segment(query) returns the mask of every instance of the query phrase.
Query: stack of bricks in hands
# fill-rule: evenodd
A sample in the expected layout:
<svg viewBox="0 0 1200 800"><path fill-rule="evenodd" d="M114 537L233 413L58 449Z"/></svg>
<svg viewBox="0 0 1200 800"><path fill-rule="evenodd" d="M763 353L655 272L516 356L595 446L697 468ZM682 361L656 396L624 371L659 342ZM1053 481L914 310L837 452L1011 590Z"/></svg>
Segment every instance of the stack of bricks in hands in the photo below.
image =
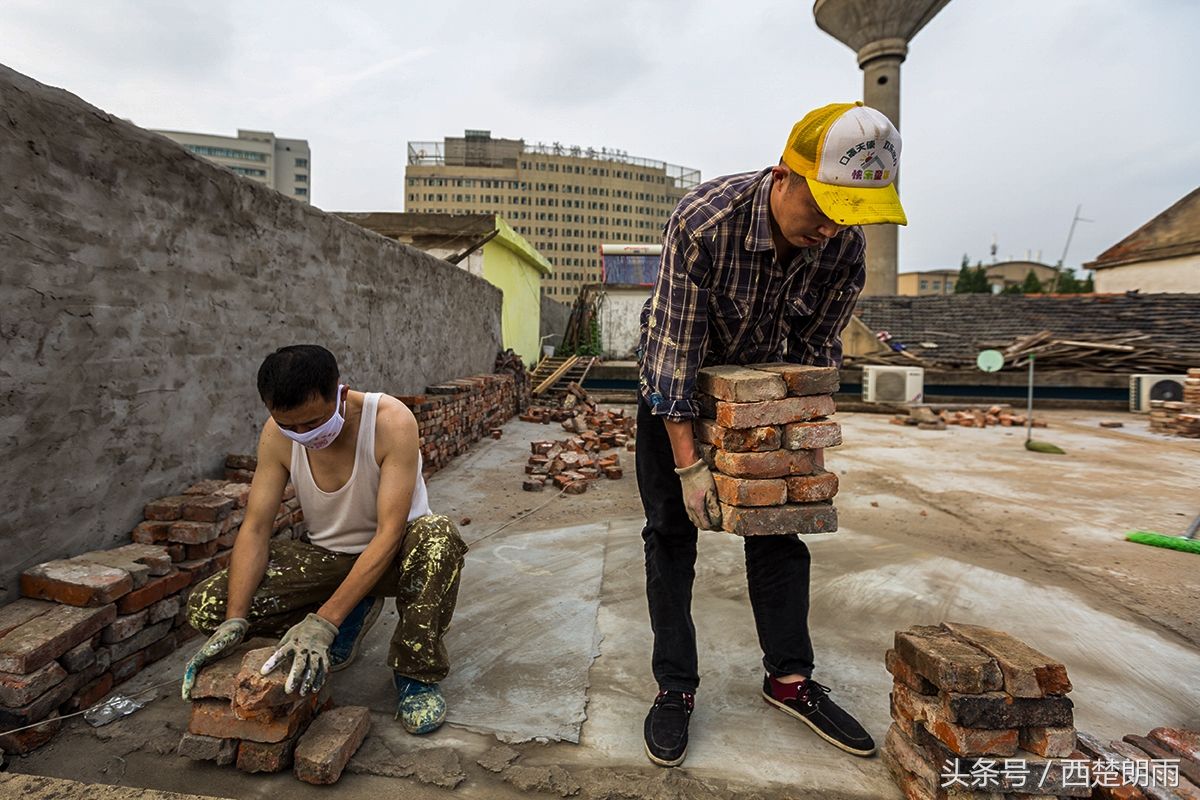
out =
<svg viewBox="0 0 1200 800"><path fill-rule="evenodd" d="M602 476L609 479L620 479L623 475L619 455L615 453L604 455L607 450L620 447L632 448L636 427L632 418L625 416L623 410L612 410L596 414L572 416L563 421L564 429L578 434L570 439L557 441L536 441L531 443L532 454L525 468L527 476L522 487L525 491L541 491L548 482L570 494L581 494L586 491L588 482Z"/></svg>
<svg viewBox="0 0 1200 800"><path fill-rule="evenodd" d="M918 626L895 634L894 649L887 651L886 665L894 680L890 706L893 719L880 756L908 800L962 797L988 798L1091 797L1090 780L1077 769L1086 766L1086 756L1077 749L1071 700L1065 695L1072 689L1065 667L1006 633L962 623L946 623L940 626Z"/></svg>
<svg viewBox="0 0 1200 800"><path fill-rule="evenodd" d="M724 531L739 535L806 534L836 531L838 518L831 501L838 489L838 476L823 469L823 449L841 444L840 426L826 418L835 411L832 395L839 388L837 368L782 364L742 366L721 366L702 369L697 379L701 417L694 426L702 458L712 467L722 511Z"/></svg>
<svg viewBox="0 0 1200 800"><path fill-rule="evenodd" d="M255 639L242 644L232 654L200 670L194 685L188 730L182 735L177 752L181 757L213 761L222 766L232 764L242 771L274 773L293 768L297 777L308 783L327 784L336 782L350 758L365 738L371 722L368 708L360 707L333 708L328 681L319 693L302 696L286 691L287 664L263 677L260 670L276 649L271 640Z"/></svg>
<svg viewBox="0 0 1200 800"><path fill-rule="evenodd" d="M1130 734L1106 744L1099 738L1083 731L1078 732L1079 747L1092 761L1094 797L1103 800L1156 800L1163 798L1193 800L1200 797L1200 731L1159 726L1144 736Z"/></svg>
<svg viewBox="0 0 1200 800"><path fill-rule="evenodd" d="M19 578L23 598L0 608L0 731L9 731L48 719L46 725L0 736L0 745L6 752L26 753L46 743L60 728L59 715L89 709L116 685L130 678L147 665L169 654L192 633L183 616L189 575L174 566L164 546L132 544L105 551L94 551L74 558L50 561L27 569Z"/></svg>
<svg viewBox="0 0 1200 800"><path fill-rule="evenodd" d="M415 415L418 424L424 476L428 477L442 468L458 455L468 450L471 444L487 436L495 436L495 431L516 414L519 401L512 373L479 375L427 387L424 395L398 396Z"/></svg>

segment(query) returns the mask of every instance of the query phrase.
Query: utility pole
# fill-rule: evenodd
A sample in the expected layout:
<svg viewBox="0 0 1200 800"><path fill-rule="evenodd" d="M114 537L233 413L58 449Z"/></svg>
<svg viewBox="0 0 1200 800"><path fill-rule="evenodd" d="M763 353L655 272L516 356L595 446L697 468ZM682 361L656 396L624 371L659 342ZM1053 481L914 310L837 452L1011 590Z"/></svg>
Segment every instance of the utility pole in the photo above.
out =
<svg viewBox="0 0 1200 800"><path fill-rule="evenodd" d="M1083 206L1079 204L1074 215L1068 234L1062 255L1056 267L1056 272L1054 282L1051 293L1057 293L1060 273L1065 267L1065 260L1073 235L1075 229L1078 222L1094 222L1094 220L1083 218L1080 215Z"/></svg>

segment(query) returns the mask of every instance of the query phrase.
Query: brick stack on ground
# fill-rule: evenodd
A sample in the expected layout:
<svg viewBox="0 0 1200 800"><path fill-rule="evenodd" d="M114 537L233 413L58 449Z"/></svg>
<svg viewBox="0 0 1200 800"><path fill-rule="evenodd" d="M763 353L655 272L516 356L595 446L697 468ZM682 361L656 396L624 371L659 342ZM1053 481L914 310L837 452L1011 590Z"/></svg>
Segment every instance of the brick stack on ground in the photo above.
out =
<svg viewBox="0 0 1200 800"><path fill-rule="evenodd" d="M697 382L701 418L694 425L701 455L712 469L722 510L724 530L737 535L807 534L831 532L837 530L837 513L831 502L838 489L838 477L819 466L819 451L841 444L840 425L828 419L835 409L832 397L839 385L837 368L782 364L722 366L701 369Z"/></svg>
<svg viewBox="0 0 1200 800"><path fill-rule="evenodd" d="M512 373L479 375L447 382L427 387L424 394L398 396L412 411L418 422L424 476L428 478L448 464L454 457L468 450L471 444L487 436L495 437L495 432L506 422L518 413L518 409L529 400L520 396Z"/></svg>
<svg viewBox="0 0 1200 800"><path fill-rule="evenodd" d="M1072 702L1067 696L1072 687L1064 666L1005 632L959 623L945 623L940 626L918 626L895 633L894 648L886 653L886 665L894 680L891 701L892 722L880 755L907 800L959 797L995 798L1064 797L1090 797L1090 786L1074 786L1069 771L1064 772L1063 759L1087 760L1077 748ZM1000 784L984 788L942 787L948 764L957 760L957 774L971 775L977 764L989 763L1000 772ZM1024 786L1001 768L1005 759L1024 759L1029 776ZM1045 771L1046 782L1038 785Z"/></svg>
<svg viewBox="0 0 1200 800"><path fill-rule="evenodd" d="M362 707L333 708L330 681L317 694L302 697L285 691L287 664L264 677L260 669L272 655L277 644L267 639L254 639L244 643L229 656L202 669L193 688L188 730L182 735L177 752L182 757L230 765L249 773L273 773L293 768L298 778L310 783L334 783L366 735L370 724L369 710Z"/></svg>
<svg viewBox="0 0 1200 800"><path fill-rule="evenodd" d="M543 440L531 442L531 455L525 469L527 476L521 487L526 491L541 491L547 486L559 488L570 494L585 493L589 482L600 478L619 479L623 477L623 470L618 453L605 454L607 450L625 448L631 452L635 447L636 423L620 409L588 414L569 412L562 418L562 428L577 435L565 440Z"/></svg>
<svg viewBox="0 0 1200 800"><path fill-rule="evenodd" d="M1045 428L1049 426L1046 421L1034 418L1030 423L1026 414L1014 412L1009 404L996 404L988 407L952 408L932 408L928 406L915 406L909 409L907 414L897 415L890 419L891 424L916 426L922 430L946 430L948 426L983 428L995 426L1008 427L1024 427L1028 421L1031 427Z"/></svg>
<svg viewBox="0 0 1200 800"><path fill-rule="evenodd" d="M1157 727L1144 736L1130 734L1107 743L1098 737L1082 731L1078 735L1079 748L1098 766L1094 768L1098 774L1102 766L1105 775L1095 774L1093 797L1099 800L1154 800L1165 797L1175 800L1193 800L1200 797L1200 731L1168 727ZM1138 786L1136 781L1127 782L1132 775L1150 772L1155 761L1173 763L1177 768L1173 781L1168 775L1165 784L1176 783L1174 787L1155 781L1149 792Z"/></svg>
<svg viewBox="0 0 1200 800"><path fill-rule="evenodd" d="M131 532L132 544L46 562L30 568L20 575L21 599L0 608L0 733L49 719L46 725L1 737L0 745L6 752L24 753L40 747L59 730L58 716L90 708L116 687L196 635L185 619L186 601L192 586L227 565L230 551L240 528L249 491L247 483L204 479L179 494L153 500L143 508L144 519ZM294 535L304 522L290 485L275 520L275 535ZM244 459L235 461L243 468L251 464Z"/></svg>
<svg viewBox="0 0 1200 800"><path fill-rule="evenodd" d="M1188 438L1200 438L1200 368L1193 368L1188 370L1184 383L1183 395L1180 401L1150 400L1150 430L1160 433Z"/></svg>

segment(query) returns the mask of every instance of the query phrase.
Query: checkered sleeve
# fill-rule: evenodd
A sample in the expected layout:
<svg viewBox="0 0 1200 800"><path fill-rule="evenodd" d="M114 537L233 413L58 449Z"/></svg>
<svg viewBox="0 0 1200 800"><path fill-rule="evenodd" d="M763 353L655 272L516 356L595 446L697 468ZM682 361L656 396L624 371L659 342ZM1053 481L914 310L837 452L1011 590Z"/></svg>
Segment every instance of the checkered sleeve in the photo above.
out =
<svg viewBox="0 0 1200 800"><path fill-rule="evenodd" d="M857 300L865 284L865 241L860 230L856 229L842 238L839 248L827 247L820 257L829 273L838 277L822 286L816 297L809 322L790 331L787 344L788 360L793 362L821 366L841 366L843 356L841 334L849 322Z"/></svg>
<svg viewBox="0 0 1200 800"><path fill-rule="evenodd" d="M676 420L698 417L698 409L693 399L696 378L706 350L708 331L707 312L711 259L701 242L689 232L677 211L667 223L659 273L651 299L645 311L640 389L653 414Z"/></svg>

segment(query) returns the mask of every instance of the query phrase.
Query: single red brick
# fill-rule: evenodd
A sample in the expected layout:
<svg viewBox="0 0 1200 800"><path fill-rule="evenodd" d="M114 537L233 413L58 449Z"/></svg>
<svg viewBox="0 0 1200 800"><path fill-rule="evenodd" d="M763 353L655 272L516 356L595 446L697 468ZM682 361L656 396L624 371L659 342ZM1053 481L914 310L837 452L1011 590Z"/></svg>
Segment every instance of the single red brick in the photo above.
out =
<svg viewBox="0 0 1200 800"><path fill-rule="evenodd" d="M180 521L172 524L168 536L170 541L183 544L198 544L216 539L220 534L220 524L212 522L190 521Z"/></svg>
<svg viewBox="0 0 1200 800"><path fill-rule="evenodd" d="M578 479L568 482L564 488L565 494L576 495L582 494L587 491L588 483L586 479Z"/></svg>
<svg viewBox="0 0 1200 800"><path fill-rule="evenodd" d="M191 485L183 491L183 495L210 495L219 491L225 487L228 482L215 479L205 479Z"/></svg>
<svg viewBox="0 0 1200 800"><path fill-rule="evenodd" d="M730 452L760 452L779 449L782 439L779 426L772 426L738 429L722 427L711 420L699 419L694 422L695 437L700 441Z"/></svg>
<svg viewBox="0 0 1200 800"><path fill-rule="evenodd" d="M101 641L105 644L110 644L128 639L144 629L147 623L148 611L144 609L127 615L120 615L108 626L101 633Z"/></svg>
<svg viewBox="0 0 1200 800"><path fill-rule="evenodd" d="M182 515L184 520L207 522L219 522L236 509L236 501L232 498L224 495L212 494L206 495L196 495L184 504Z"/></svg>
<svg viewBox="0 0 1200 800"><path fill-rule="evenodd" d="M190 544L186 545L186 560L191 560L206 559L214 555L220 548L220 536L219 538L200 544Z"/></svg>
<svg viewBox="0 0 1200 800"><path fill-rule="evenodd" d="M131 533L132 542L150 545L164 543L168 540L169 530L173 521L157 521L147 520L138 524Z"/></svg>
<svg viewBox="0 0 1200 800"><path fill-rule="evenodd" d="M10 631L43 614L55 608L56 604L44 601L22 598L0 607L0 638Z"/></svg>
<svg viewBox="0 0 1200 800"><path fill-rule="evenodd" d="M782 449L765 452L732 453L717 449L713 455L713 464L719 472L733 477L765 479L812 473L816 468L812 454L807 451Z"/></svg>
<svg viewBox="0 0 1200 800"><path fill-rule="evenodd" d="M713 475L719 499L726 504L737 506L771 506L782 505L787 502L787 485L783 479L760 480L736 478L718 473Z"/></svg>
<svg viewBox="0 0 1200 800"><path fill-rule="evenodd" d="M278 743L264 743L249 741L243 741L238 745L236 765L239 770L249 773L276 773L292 767L296 739L290 738Z"/></svg>
<svg viewBox="0 0 1200 800"><path fill-rule="evenodd" d="M776 374L732 365L722 365L700 369L697 378L697 387L699 391L722 400L739 403L748 403L780 399L787 396L787 387L782 377Z"/></svg>
<svg viewBox="0 0 1200 800"><path fill-rule="evenodd" d="M60 605L12 630L0 639L0 671L25 674L36 670L90 638L116 618L116 607L110 604L96 608L82 608Z"/></svg>
<svg viewBox="0 0 1200 800"><path fill-rule="evenodd" d="M117 603L116 610L122 614L131 614L141 610L161 600L167 596L178 592L190 585L191 579L190 573L175 571L161 577L150 580L145 586L120 598Z"/></svg>
<svg viewBox="0 0 1200 800"><path fill-rule="evenodd" d="M336 782L350 759L362 743L370 729L370 709L363 707L348 706L327 711L319 716L300 740L295 753L295 776L306 783L326 785Z"/></svg>
<svg viewBox="0 0 1200 800"><path fill-rule="evenodd" d="M1015 697L1040 697L1048 695L1062 695L1070 692L1072 687L1064 666L1007 633L979 626L948 622L943 624L944 629L995 659L1004 678L1004 690Z"/></svg>
<svg viewBox="0 0 1200 800"><path fill-rule="evenodd" d="M541 479L535 478L524 480L521 487L525 491L542 491L546 485Z"/></svg>
<svg viewBox="0 0 1200 800"><path fill-rule="evenodd" d="M817 502L831 499L837 494L839 483L837 475L833 473L821 471L813 475L793 476L786 478L787 494L788 501L794 503L802 503Z"/></svg>
<svg viewBox="0 0 1200 800"><path fill-rule="evenodd" d="M714 419L718 425L729 428L747 428L789 424L828 416L836 411L832 398L826 395L787 398L754 403L732 403L721 401L706 395L698 395L699 404L705 418Z"/></svg>
<svg viewBox="0 0 1200 800"><path fill-rule="evenodd" d="M157 521L171 521L180 519L184 505L190 498L185 495L176 495L157 499L145 505L143 511L143 515L146 520Z"/></svg>
<svg viewBox="0 0 1200 800"><path fill-rule="evenodd" d="M606 466L603 470L605 477L612 479L619 479L623 477L623 472L621 467L617 466Z"/></svg>
<svg viewBox="0 0 1200 800"><path fill-rule="evenodd" d="M29 674L20 674L0 672L0 704L10 707L20 707L26 705L66 679L68 674L66 670L56 662L52 661Z"/></svg>
<svg viewBox="0 0 1200 800"><path fill-rule="evenodd" d="M72 606L91 607L102 606L127 593L133 588L133 581L129 573L123 570L88 561L71 559L50 561L27 569L20 577L21 593L27 597L50 600Z"/></svg>
<svg viewBox="0 0 1200 800"><path fill-rule="evenodd" d="M842 444L841 428L838 423L830 421L792 423L784 427L783 438L783 446L789 449L801 449L810 450L836 446Z"/></svg>
<svg viewBox="0 0 1200 800"><path fill-rule="evenodd" d="M722 503L723 529L728 532L743 536L787 534L807 534L832 532L837 530L837 510L829 503L790 504L782 506L753 508L743 508Z"/></svg>
<svg viewBox="0 0 1200 800"><path fill-rule="evenodd" d="M750 365L752 369L779 374L785 381L790 396L830 395L836 394L840 387L839 373L836 367L823 367L775 362L776 363Z"/></svg>
<svg viewBox="0 0 1200 800"><path fill-rule="evenodd" d="M219 699L203 699L192 702L188 731L192 733L220 738L231 738L268 743L279 742L294 736L309 722L317 704L317 696L308 696L291 707L286 707L285 713L277 715L266 712L254 719L248 720L239 719L234 713L229 702Z"/></svg>

